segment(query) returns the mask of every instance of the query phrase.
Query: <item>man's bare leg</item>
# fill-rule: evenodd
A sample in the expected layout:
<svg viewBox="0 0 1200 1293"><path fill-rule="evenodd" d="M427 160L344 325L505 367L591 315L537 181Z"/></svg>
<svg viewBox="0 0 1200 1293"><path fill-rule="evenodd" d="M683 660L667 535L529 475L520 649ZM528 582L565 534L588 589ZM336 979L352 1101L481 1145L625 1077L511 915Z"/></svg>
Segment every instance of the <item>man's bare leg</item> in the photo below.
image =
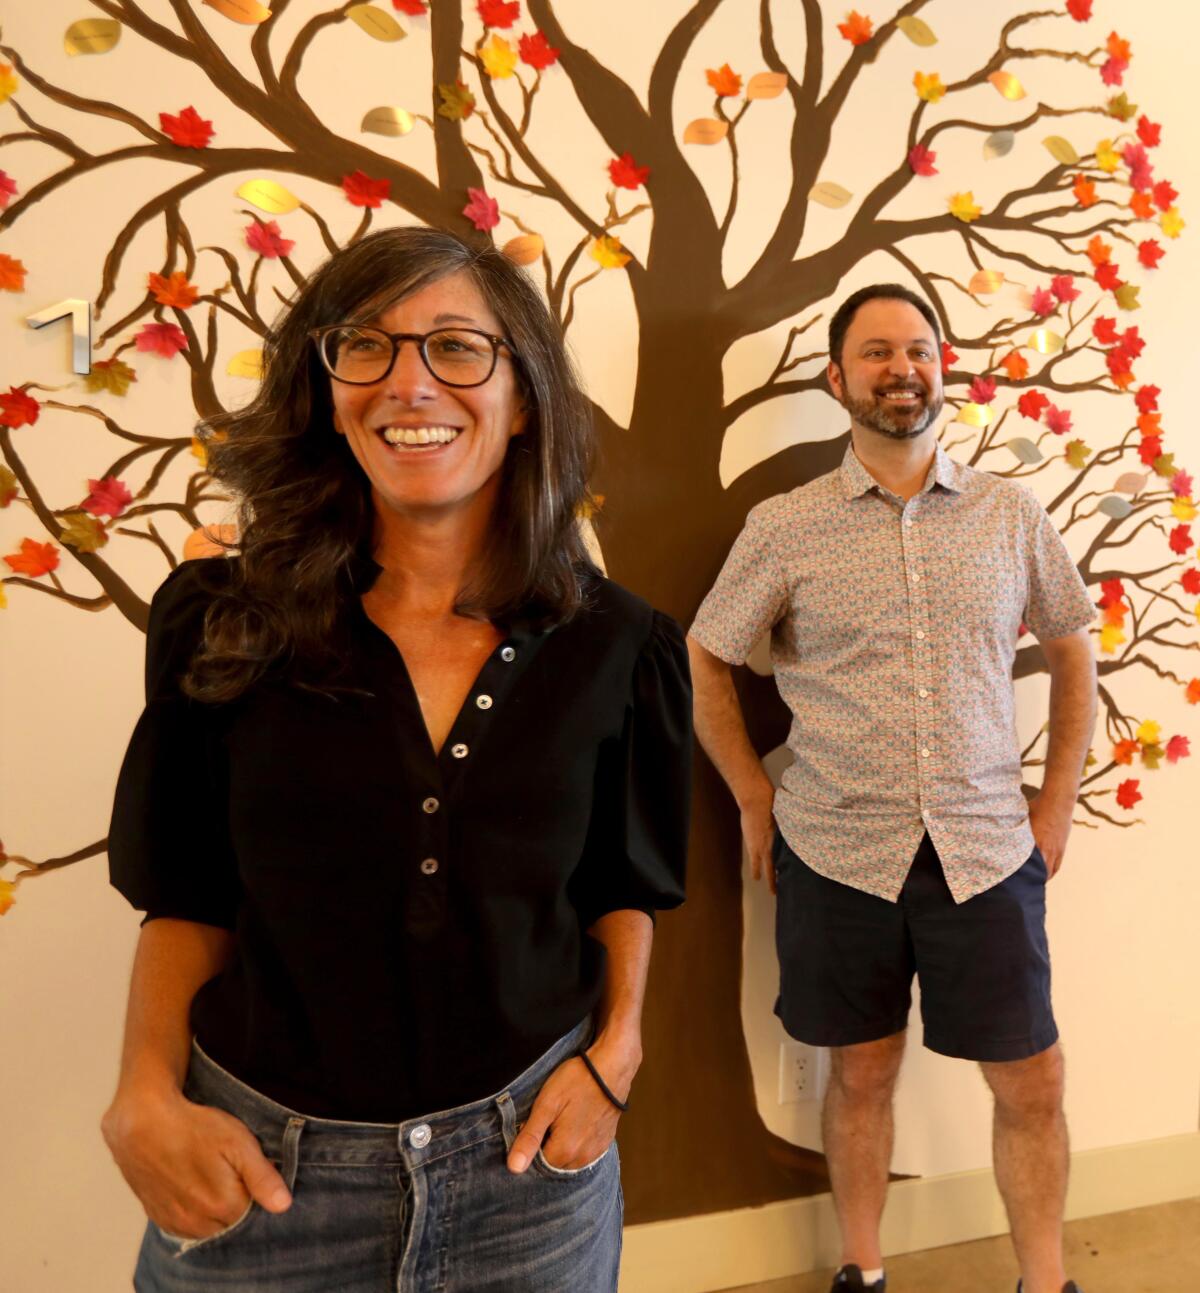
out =
<svg viewBox="0 0 1200 1293"><path fill-rule="evenodd" d="M1005 1203L1025 1293L1060 1293L1066 1279L1062 1263L1063 1221L1068 1170L1068 1136L1063 1110L1063 1055L1058 1044L1026 1060L980 1065L995 1098L994 1123L994 1161L997 1183Z"/></svg>
<svg viewBox="0 0 1200 1293"><path fill-rule="evenodd" d="M878 1041L831 1049L831 1073L822 1113L823 1141L842 1241L842 1264L854 1264L868 1271L882 1266L879 1231L886 1194L894 1137L893 1097L903 1055L906 1034L902 1032Z"/></svg>

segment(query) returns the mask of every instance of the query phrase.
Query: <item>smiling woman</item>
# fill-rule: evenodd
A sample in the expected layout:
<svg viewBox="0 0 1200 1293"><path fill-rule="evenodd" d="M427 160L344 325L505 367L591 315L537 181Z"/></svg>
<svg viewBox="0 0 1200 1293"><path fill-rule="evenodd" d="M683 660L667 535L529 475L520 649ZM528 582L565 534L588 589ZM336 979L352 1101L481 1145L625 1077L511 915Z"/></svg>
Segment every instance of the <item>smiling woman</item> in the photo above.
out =
<svg viewBox="0 0 1200 1293"><path fill-rule="evenodd" d="M640 1015L655 911L681 902L689 787L690 693L683 639L675 623L600 576L586 557L576 524L591 455L590 417L555 328L532 284L499 254L428 229L384 231L336 254L305 286L267 344L265 382L249 408L208 423L213 474L241 492L239 555L184 564L155 596L148 639L148 702L122 769L109 844L114 884L147 915L133 975L122 1076L103 1128L113 1154L150 1217L135 1285L150 1293L234 1287L249 1293L439 1287L449 1291L616 1289L622 1210L614 1132L641 1057Z"/></svg>

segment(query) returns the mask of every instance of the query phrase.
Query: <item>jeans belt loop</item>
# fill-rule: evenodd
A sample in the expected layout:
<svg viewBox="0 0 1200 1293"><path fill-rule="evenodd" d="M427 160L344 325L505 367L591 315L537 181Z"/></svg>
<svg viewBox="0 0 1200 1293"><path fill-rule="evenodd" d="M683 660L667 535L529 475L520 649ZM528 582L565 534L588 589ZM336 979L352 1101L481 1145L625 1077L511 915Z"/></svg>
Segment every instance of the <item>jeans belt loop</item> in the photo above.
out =
<svg viewBox="0 0 1200 1293"><path fill-rule="evenodd" d="M283 1136L281 1154L281 1174L289 1190L293 1191L298 1167L298 1153L300 1137L305 1125L305 1118L294 1116L289 1118Z"/></svg>
<svg viewBox="0 0 1200 1293"><path fill-rule="evenodd" d="M511 1151L517 1133L516 1112L510 1091L505 1091L496 1097L495 1103L501 1118L502 1130L507 1151Z"/></svg>

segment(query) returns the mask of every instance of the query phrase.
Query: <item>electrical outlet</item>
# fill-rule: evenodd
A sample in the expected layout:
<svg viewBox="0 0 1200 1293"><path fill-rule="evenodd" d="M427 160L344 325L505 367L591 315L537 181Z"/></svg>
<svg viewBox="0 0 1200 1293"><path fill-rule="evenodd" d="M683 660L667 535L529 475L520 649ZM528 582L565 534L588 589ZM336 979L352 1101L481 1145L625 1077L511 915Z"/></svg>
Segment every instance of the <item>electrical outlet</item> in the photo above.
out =
<svg viewBox="0 0 1200 1293"><path fill-rule="evenodd" d="M780 1045L778 1103L783 1104L816 1100L824 1089L827 1051L793 1040L786 1040Z"/></svg>

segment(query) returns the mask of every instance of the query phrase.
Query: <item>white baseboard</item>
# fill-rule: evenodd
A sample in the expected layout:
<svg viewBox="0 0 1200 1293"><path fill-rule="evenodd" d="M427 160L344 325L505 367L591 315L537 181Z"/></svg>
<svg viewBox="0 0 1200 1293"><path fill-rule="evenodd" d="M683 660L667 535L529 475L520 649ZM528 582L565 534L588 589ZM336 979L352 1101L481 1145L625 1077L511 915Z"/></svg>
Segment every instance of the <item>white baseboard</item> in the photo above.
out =
<svg viewBox="0 0 1200 1293"><path fill-rule="evenodd" d="M839 1255L836 1224L829 1194L752 1208L627 1227L619 1293L704 1293L834 1266ZM1074 1219L1200 1196L1200 1132L1073 1154L1066 1217ZM898 1182L890 1190L882 1231L884 1252L893 1255L1003 1234L1007 1229L1003 1207L990 1170Z"/></svg>

